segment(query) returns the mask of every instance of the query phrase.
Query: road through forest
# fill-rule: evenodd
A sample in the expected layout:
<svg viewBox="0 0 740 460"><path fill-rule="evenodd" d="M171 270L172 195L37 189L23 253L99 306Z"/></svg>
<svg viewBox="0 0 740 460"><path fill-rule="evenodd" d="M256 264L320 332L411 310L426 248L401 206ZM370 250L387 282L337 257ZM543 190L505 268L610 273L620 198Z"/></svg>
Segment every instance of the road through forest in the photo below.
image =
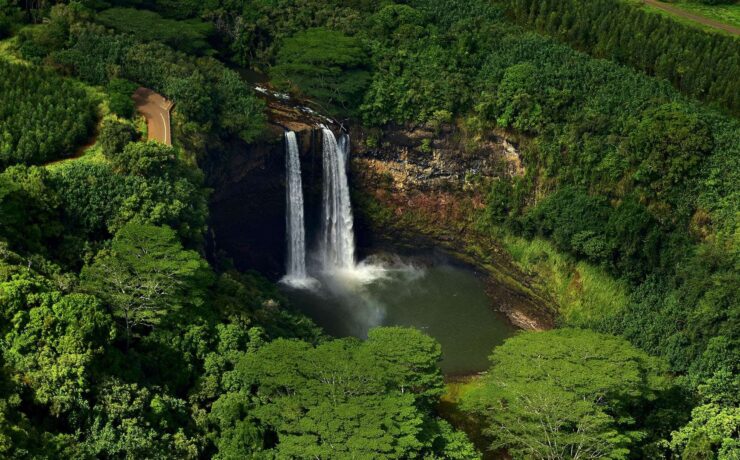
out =
<svg viewBox="0 0 740 460"><path fill-rule="evenodd" d="M148 140L155 140L167 145L172 145L171 136L171 126L170 113L173 103L165 98L161 95L147 88L140 87L135 92L133 96L137 110L147 119L148 135Z"/></svg>

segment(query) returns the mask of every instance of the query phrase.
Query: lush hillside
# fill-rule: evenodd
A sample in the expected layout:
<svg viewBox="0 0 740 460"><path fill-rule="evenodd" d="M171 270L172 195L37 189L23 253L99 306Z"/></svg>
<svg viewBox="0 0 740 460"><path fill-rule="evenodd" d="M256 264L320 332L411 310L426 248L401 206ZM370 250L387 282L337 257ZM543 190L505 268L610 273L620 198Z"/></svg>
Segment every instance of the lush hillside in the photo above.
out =
<svg viewBox="0 0 740 460"><path fill-rule="evenodd" d="M515 0L502 2L508 7L508 11L515 20L598 57L608 58L634 67L647 73L667 80L681 91L691 96L722 106L737 115L740 110L740 90L736 76L740 71L740 41L735 37L700 30L692 26L637 8L633 3L616 0L584 1L579 0L557 1L544 1Z"/></svg>
<svg viewBox="0 0 740 460"><path fill-rule="evenodd" d="M740 208L740 121L703 101L738 110L737 42L654 18L616 1L506 2L455 0L393 2L378 0L177 1L25 2L0 0L0 37L15 34L0 49L28 65L0 64L0 458L425 458L474 459L482 456L460 427L476 437L478 448L503 449L515 458L735 459L740 451L740 283L737 220ZM491 352L491 370L464 392L454 427L438 415L444 387L438 342L418 331L404 328L376 328L366 340L331 339L289 305L274 285L255 273L238 273L221 259L217 269L203 257L209 195L197 160L218 155L228 142L254 143L265 130L264 104L235 69L260 69L277 85L365 131L370 149L386 128L402 126L455 133L466 156L493 130L519 138L523 174L470 182L488 197L484 206L472 210L482 232L500 241L537 275L538 267L583 267L599 274L601 294L581 299L578 313L562 307L556 331L521 333ZM127 94L142 84L176 101L174 147L144 142ZM81 83L98 88L102 118L95 143L76 158L45 167L38 164L67 156L85 139L94 121L92 103ZM546 32L600 60L535 32Z"/></svg>

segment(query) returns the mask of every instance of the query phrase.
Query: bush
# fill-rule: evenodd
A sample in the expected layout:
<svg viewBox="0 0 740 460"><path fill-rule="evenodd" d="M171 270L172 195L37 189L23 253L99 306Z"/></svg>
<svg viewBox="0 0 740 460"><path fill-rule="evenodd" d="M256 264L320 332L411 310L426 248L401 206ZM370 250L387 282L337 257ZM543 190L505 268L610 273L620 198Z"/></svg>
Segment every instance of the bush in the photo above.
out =
<svg viewBox="0 0 740 460"><path fill-rule="evenodd" d="M138 87L138 85L130 81L123 79L113 78L108 85L107 90L110 100L110 110L117 115L125 118L129 118L133 116L135 109L135 104L132 98L133 93Z"/></svg>
<svg viewBox="0 0 740 460"><path fill-rule="evenodd" d="M100 143L103 153L107 158L112 159L118 154L120 154L129 143L136 140L136 131L130 123L123 122L112 118L107 118L103 123L99 134L98 141Z"/></svg>

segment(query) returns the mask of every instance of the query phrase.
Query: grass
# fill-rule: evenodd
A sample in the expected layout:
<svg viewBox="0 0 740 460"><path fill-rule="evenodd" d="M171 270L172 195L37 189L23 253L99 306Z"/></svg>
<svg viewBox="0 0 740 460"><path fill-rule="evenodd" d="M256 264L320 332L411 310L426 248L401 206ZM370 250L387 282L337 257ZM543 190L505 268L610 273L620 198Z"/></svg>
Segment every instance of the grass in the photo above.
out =
<svg viewBox="0 0 740 460"><path fill-rule="evenodd" d="M463 430L474 444L483 454L483 459L495 459L499 457L487 450L489 444L482 433L483 427L479 420L460 410L460 403L464 396L474 389L481 385L481 375L475 375L473 376L461 377L452 379L447 381L445 391L440 400L437 410L440 416L449 422L455 427Z"/></svg>
<svg viewBox="0 0 740 460"><path fill-rule="evenodd" d="M740 3L713 5L709 5L687 0L678 0L671 3L673 5L689 12L733 26L740 27Z"/></svg>
<svg viewBox="0 0 740 460"><path fill-rule="evenodd" d="M717 5L706 5L693 0L673 0L665 3L688 12L732 26L736 27L740 27L740 3ZM720 33L735 36L727 32L708 25L702 24L690 19L677 16L667 11L646 4L641 0L622 0L637 6L644 7L646 11L665 16L683 24L702 29L709 32Z"/></svg>
<svg viewBox="0 0 740 460"><path fill-rule="evenodd" d="M552 244L542 239L529 240L508 234L503 234L500 239L504 247L511 255L514 261L524 272L534 274L541 284L542 290L553 295L559 306L559 311L565 324L576 326L586 325L596 319L613 316L626 307L628 300L628 286L623 282L615 279L602 269L581 261L575 261L571 257L556 250Z"/></svg>
<svg viewBox="0 0 740 460"><path fill-rule="evenodd" d="M22 65L32 65L26 61L19 57L15 51L16 39L17 38L13 37L0 41L0 58L5 60L13 64Z"/></svg>

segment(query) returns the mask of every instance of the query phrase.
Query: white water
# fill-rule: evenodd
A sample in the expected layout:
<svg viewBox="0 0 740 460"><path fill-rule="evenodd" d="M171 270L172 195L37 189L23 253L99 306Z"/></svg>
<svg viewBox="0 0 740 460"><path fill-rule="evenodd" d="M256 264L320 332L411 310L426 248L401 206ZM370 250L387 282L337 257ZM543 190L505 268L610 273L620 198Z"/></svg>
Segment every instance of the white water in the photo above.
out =
<svg viewBox="0 0 740 460"><path fill-rule="evenodd" d="M286 151L286 203L287 207L286 218L287 259L286 264L288 270L282 282L298 287L310 285L312 280L308 277L306 267L306 248L305 239L304 206L299 152L296 135L293 131L285 132Z"/></svg>
<svg viewBox="0 0 740 460"><path fill-rule="evenodd" d="M358 292L375 281L385 279L392 270L383 263L365 261L356 264L353 219L347 172L349 159L350 139L345 133L338 140L331 130L322 125L323 143L322 147L323 169L322 217L318 246L312 257L316 264L310 267L310 276L306 268L304 217L299 158L295 134L291 132L286 133L286 157L288 181L287 188L287 238L288 248L287 273L282 282L294 288L318 291L323 287L335 293Z"/></svg>
<svg viewBox="0 0 740 460"><path fill-rule="evenodd" d="M355 247L352 212L347 174L347 163L349 156L349 141L344 134L339 144L331 129L323 127L323 216L319 260L323 271L343 271L355 269Z"/></svg>

